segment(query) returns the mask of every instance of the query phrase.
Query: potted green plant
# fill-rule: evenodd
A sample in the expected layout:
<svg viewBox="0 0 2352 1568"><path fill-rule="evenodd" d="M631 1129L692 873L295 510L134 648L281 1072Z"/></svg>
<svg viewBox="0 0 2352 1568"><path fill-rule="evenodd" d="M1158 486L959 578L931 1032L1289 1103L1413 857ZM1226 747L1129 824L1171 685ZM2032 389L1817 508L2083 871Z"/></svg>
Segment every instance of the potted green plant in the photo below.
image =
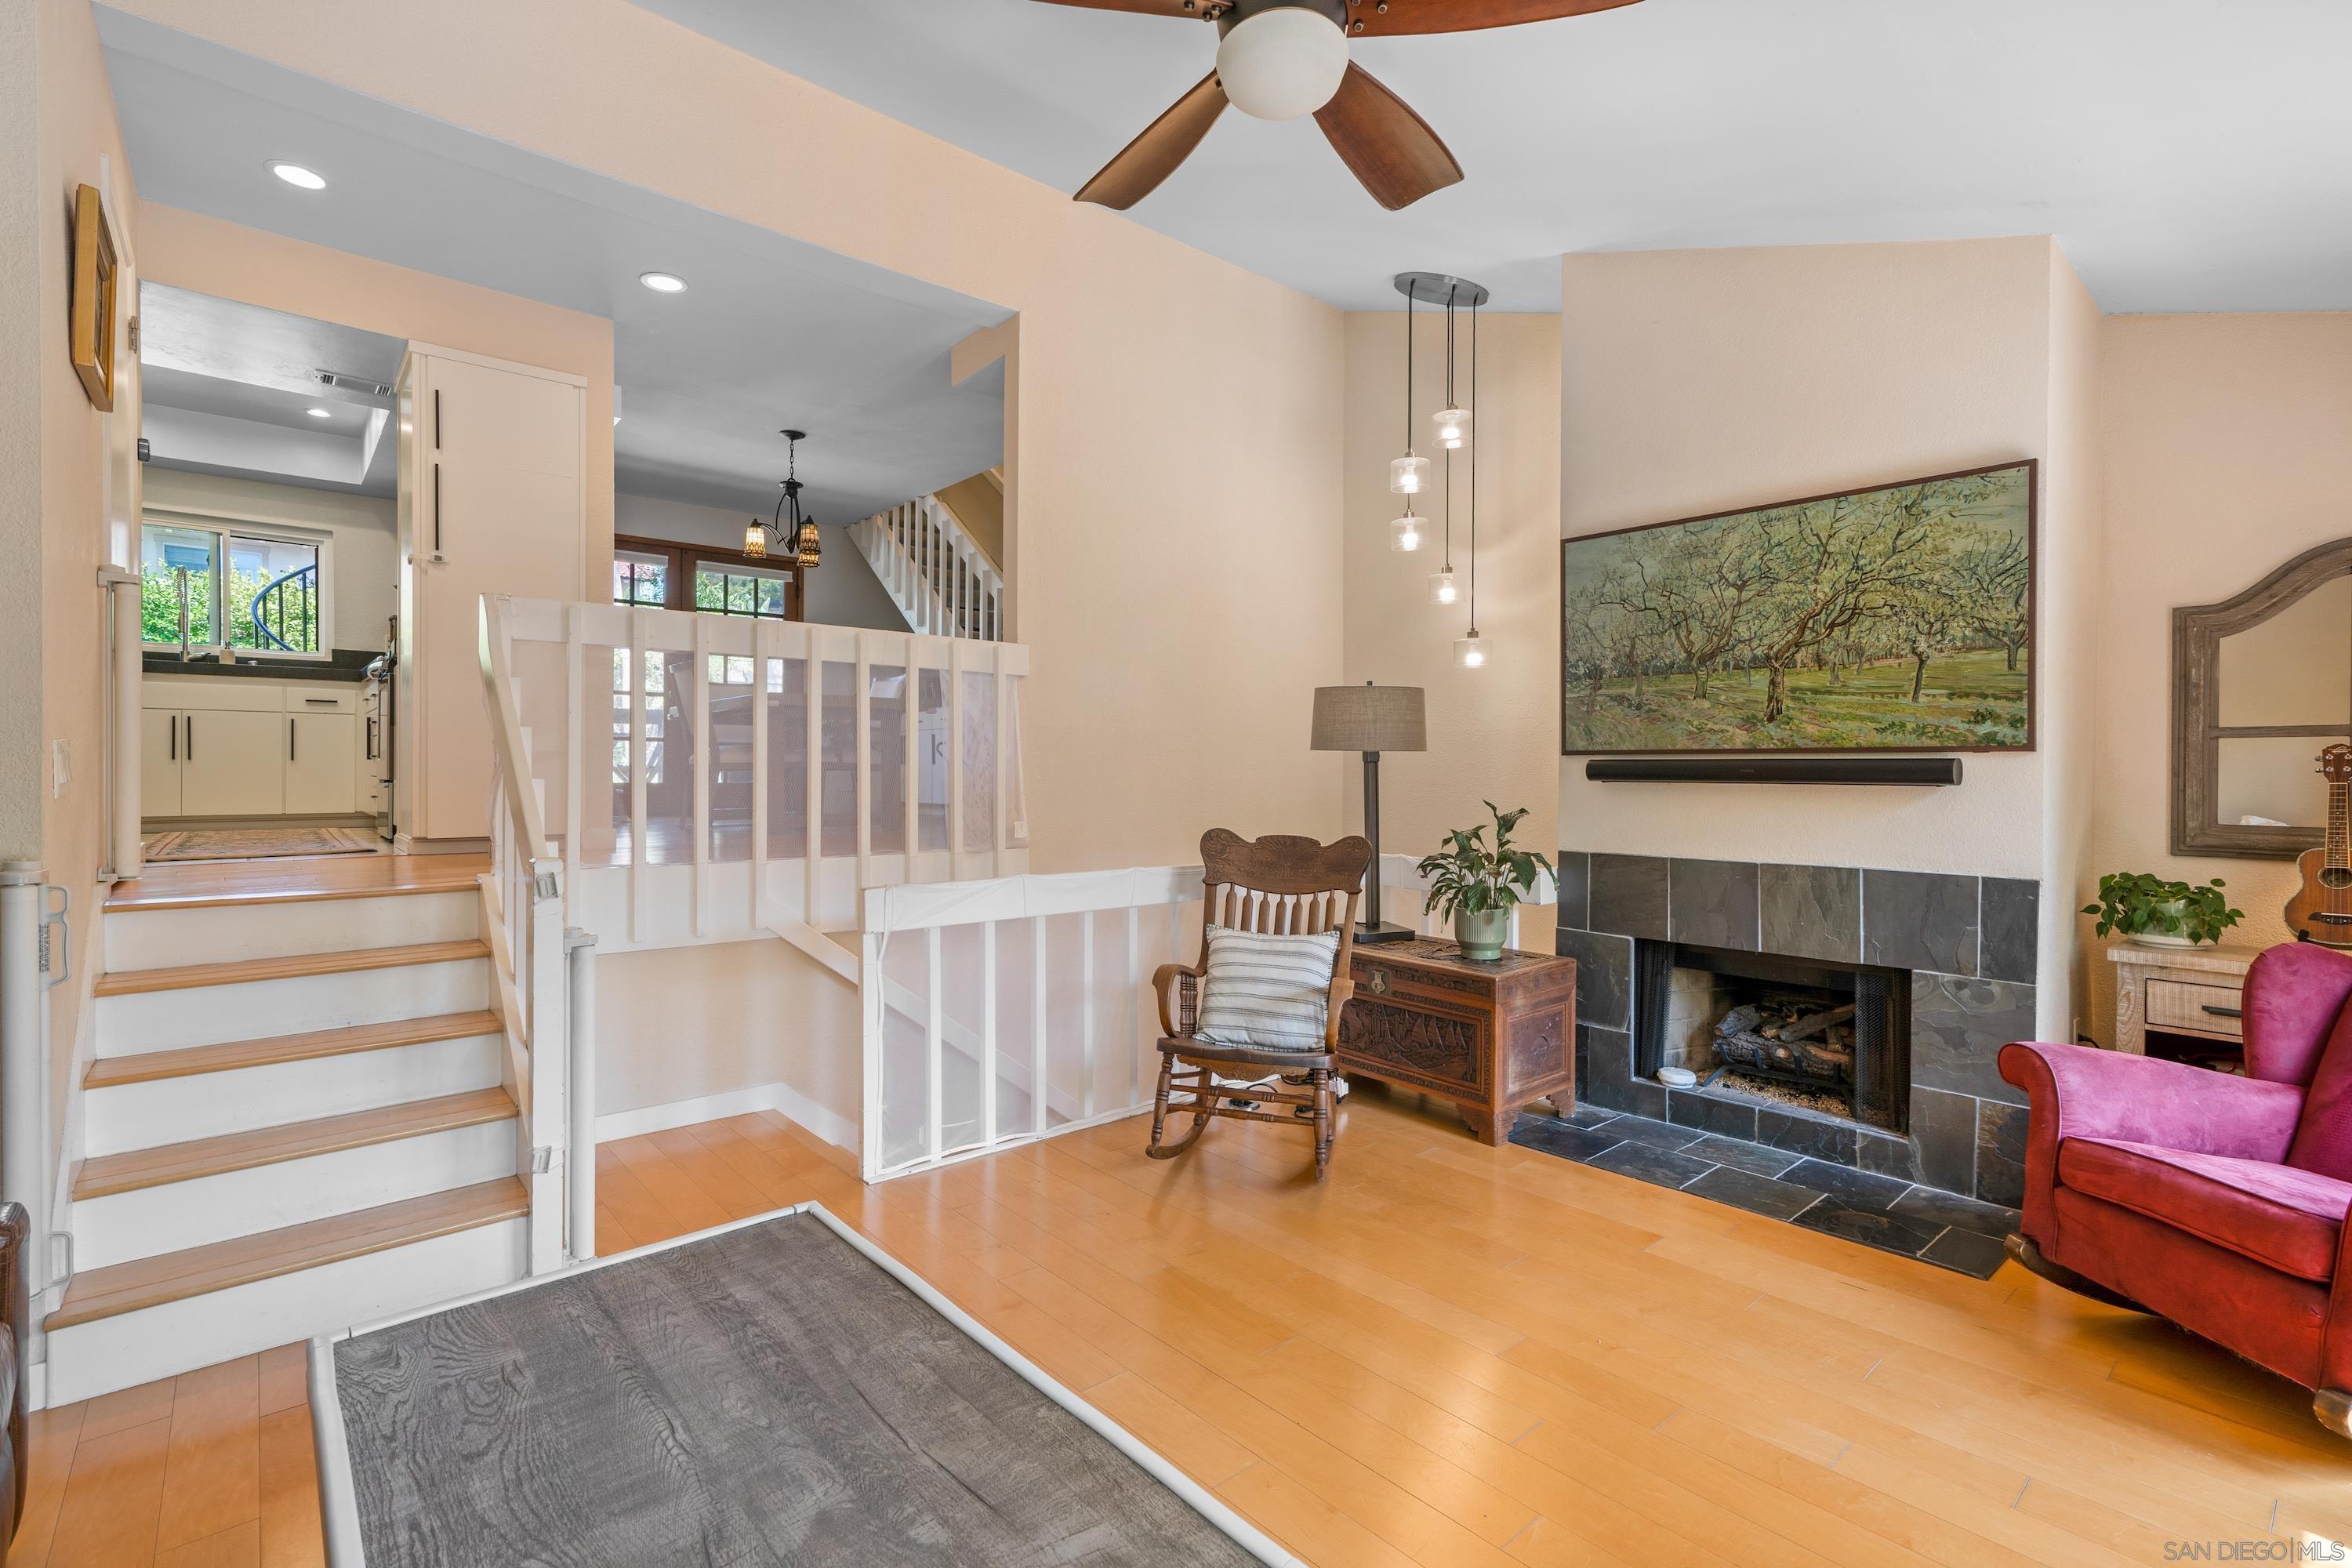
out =
<svg viewBox="0 0 2352 1568"><path fill-rule="evenodd" d="M1447 847L1421 859L1417 870L1430 881L1423 911L1451 914L1457 943L1467 960L1492 962L1499 958L1507 934L1510 910L1537 889L1538 872L1552 875L1551 863L1541 854L1514 847L1509 840L1513 829L1527 814L1525 807L1504 814L1490 801L1484 803L1492 816L1493 844L1487 844L1487 825L1447 833Z"/></svg>
<svg viewBox="0 0 2352 1568"><path fill-rule="evenodd" d="M2102 937L2117 931L2135 942L2150 946L2189 947L2219 942L2222 932L2243 918L2242 912L2228 904L2221 878L2202 886L2164 879L2149 873L2111 873L2101 877L2098 901L2084 906L2083 913L2097 916L2096 933Z"/></svg>

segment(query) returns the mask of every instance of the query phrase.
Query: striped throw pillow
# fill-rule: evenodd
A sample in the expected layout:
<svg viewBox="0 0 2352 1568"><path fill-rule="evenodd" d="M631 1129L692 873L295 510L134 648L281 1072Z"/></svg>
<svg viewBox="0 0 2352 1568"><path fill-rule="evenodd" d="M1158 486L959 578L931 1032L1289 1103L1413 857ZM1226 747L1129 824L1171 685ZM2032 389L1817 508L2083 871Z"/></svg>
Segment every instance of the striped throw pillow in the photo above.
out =
<svg viewBox="0 0 2352 1568"><path fill-rule="evenodd" d="M1311 935L1261 935L1213 924L1207 928L1207 963L1194 1037L1207 1043L1262 1049L1317 1052L1326 1049L1328 996L1340 934L1336 931Z"/></svg>

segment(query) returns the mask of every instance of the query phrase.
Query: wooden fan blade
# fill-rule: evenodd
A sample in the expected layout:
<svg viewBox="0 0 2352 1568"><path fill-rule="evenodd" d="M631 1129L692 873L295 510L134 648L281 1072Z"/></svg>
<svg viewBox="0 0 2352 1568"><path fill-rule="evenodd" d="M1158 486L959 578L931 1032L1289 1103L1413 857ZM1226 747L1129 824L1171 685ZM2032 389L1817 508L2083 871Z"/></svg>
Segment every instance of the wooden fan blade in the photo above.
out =
<svg viewBox="0 0 2352 1568"><path fill-rule="evenodd" d="M1390 210L1401 209L1465 177L1462 168L1439 137L1412 109L1361 68L1351 62L1336 95L1315 117L1336 152L1373 197Z"/></svg>
<svg viewBox="0 0 2352 1568"><path fill-rule="evenodd" d="M1388 0L1381 6L1350 5L1347 26L1350 36L1376 37L1459 32L1519 25L1597 12L1633 4L1637 0Z"/></svg>
<svg viewBox="0 0 2352 1568"><path fill-rule="evenodd" d="M1042 0L1045 3L1084 8L1090 8L1162 16L1183 19L1212 19L1229 7L1229 0Z"/></svg>
<svg viewBox="0 0 2352 1568"><path fill-rule="evenodd" d="M1227 106L1227 99L1213 70L1139 134L1076 193L1075 199L1124 210L1151 193L1191 154Z"/></svg>

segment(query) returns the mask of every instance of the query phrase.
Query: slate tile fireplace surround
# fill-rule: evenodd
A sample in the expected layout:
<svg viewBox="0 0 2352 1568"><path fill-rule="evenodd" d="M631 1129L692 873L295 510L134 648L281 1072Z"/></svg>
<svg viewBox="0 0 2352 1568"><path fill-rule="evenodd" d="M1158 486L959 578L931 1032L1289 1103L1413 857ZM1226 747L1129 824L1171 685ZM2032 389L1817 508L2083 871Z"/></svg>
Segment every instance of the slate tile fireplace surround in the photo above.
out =
<svg viewBox="0 0 2352 1568"><path fill-rule="evenodd" d="M2026 1113L2023 1097L2000 1078L1994 1061L2002 1044L2034 1037L2038 886L2031 880L1864 868L1692 859L1562 850L1557 952L1579 960L1578 1086L1592 1104L1741 1139L2013 1207L2021 1201ZM1716 1092L1671 1089L1635 1073L1635 1031L1643 1004L1638 952L1663 942L1908 973L1907 1090L1894 1129Z"/></svg>

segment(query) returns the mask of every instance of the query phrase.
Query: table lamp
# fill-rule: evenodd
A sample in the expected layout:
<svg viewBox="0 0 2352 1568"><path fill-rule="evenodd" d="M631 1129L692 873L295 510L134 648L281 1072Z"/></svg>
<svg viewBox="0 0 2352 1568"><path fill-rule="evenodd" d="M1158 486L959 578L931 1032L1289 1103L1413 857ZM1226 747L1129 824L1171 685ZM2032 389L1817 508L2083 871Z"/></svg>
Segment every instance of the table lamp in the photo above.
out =
<svg viewBox="0 0 2352 1568"><path fill-rule="evenodd" d="M1419 752L1426 749L1423 689L1409 687L1367 684L1317 688L1314 696L1311 750L1361 752L1364 771L1364 826L1372 852L1367 874L1365 920L1355 927L1353 941L1360 944L1404 941L1415 934L1411 928L1385 921L1381 901L1379 778L1380 755L1383 751Z"/></svg>

